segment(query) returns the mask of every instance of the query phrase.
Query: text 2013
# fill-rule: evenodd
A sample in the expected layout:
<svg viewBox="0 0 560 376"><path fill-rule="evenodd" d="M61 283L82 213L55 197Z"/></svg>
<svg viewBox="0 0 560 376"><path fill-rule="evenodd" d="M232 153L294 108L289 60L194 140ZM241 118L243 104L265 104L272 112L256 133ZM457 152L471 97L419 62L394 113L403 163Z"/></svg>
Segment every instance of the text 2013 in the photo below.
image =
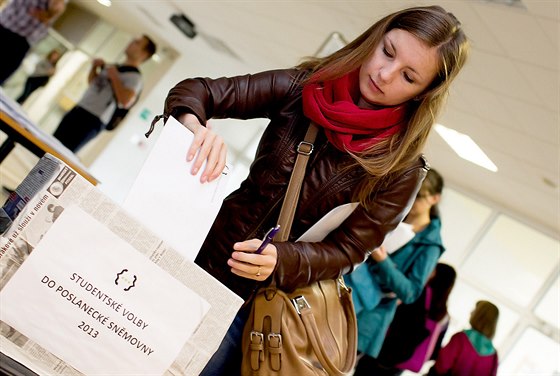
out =
<svg viewBox="0 0 560 376"><path fill-rule="evenodd" d="M78 328L82 329L82 330L93 338L95 338L98 336L99 332L94 328L87 324L83 321L82 320L80 325L78 325Z"/></svg>

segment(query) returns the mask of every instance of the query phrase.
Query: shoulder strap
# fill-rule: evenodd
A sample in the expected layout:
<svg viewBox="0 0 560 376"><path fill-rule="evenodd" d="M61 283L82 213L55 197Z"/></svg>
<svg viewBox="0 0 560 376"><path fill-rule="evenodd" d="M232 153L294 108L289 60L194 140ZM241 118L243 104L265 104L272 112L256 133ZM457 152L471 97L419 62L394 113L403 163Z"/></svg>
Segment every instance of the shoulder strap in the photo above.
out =
<svg viewBox="0 0 560 376"><path fill-rule="evenodd" d="M136 72L140 74L141 74L140 70L136 67L127 65L118 65L116 66L118 71L123 73L126 72Z"/></svg>
<svg viewBox="0 0 560 376"><path fill-rule="evenodd" d="M121 108L118 106L118 102L115 91L114 90L112 84L110 84L110 87L112 91L114 100L117 104L115 111L116 114L120 109L121 113L123 111L129 112L127 111L134 106L138 101L142 91L142 87L136 95L136 97L134 101L130 107L125 109L126 108ZM140 70L136 67L128 65L116 65L117 70L122 73L129 72L135 72L139 74L141 77L141 73Z"/></svg>
<svg viewBox="0 0 560 376"><path fill-rule="evenodd" d="M289 236L302 183L309 157L313 153L314 144L318 130L317 126L311 121L303 141L298 144L297 150L298 154L294 166L287 190L281 209L278 222L280 229L273 240L280 241L286 241Z"/></svg>

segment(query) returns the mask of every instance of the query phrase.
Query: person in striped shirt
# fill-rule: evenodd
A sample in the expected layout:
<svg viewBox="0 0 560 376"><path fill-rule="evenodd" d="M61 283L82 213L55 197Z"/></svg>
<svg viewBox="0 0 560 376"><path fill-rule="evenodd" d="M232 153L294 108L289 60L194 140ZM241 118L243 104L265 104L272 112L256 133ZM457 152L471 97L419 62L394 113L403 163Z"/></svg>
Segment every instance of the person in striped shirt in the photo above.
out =
<svg viewBox="0 0 560 376"><path fill-rule="evenodd" d="M49 29L59 16L65 11L67 0L12 0L0 11L0 40L2 40L3 44L10 47L9 53L4 54L0 68L0 86L18 69L31 47L47 36Z"/></svg>

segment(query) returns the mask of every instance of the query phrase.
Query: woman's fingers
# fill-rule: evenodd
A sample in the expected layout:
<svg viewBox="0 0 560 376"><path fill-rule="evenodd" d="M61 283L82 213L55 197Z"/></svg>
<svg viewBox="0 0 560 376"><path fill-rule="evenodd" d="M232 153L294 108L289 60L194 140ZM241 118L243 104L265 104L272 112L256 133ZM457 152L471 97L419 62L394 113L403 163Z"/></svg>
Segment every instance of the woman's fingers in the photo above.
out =
<svg viewBox="0 0 560 376"><path fill-rule="evenodd" d="M271 275L275 267L277 259L277 248L272 244L268 244L261 254L255 254L254 251L258 249L259 245L261 244L261 240L257 239L252 239L247 241L235 243L234 248L236 251L232 253L232 258L228 259L228 264L231 268L231 272L242 277L259 281L264 281Z"/></svg>
<svg viewBox="0 0 560 376"><path fill-rule="evenodd" d="M227 148L222 138L212 130L202 125L194 115L190 114L185 114L180 117L180 121L192 132L194 136L193 141L187 152L187 161L193 161L191 172L194 175L198 174L205 162L204 170L200 178L201 183L212 181L219 177L226 165Z"/></svg>
<svg viewBox="0 0 560 376"><path fill-rule="evenodd" d="M228 260L228 264L231 268L232 273L244 278L251 279L259 281L264 281L270 276L271 272L268 268L262 265L247 264L231 259Z"/></svg>
<svg viewBox="0 0 560 376"><path fill-rule="evenodd" d="M219 177L225 167L226 159L226 152L227 148L222 138L211 130L207 130L208 135L205 140L200 153L206 154L206 165L201 177L201 182L211 181Z"/></svg>

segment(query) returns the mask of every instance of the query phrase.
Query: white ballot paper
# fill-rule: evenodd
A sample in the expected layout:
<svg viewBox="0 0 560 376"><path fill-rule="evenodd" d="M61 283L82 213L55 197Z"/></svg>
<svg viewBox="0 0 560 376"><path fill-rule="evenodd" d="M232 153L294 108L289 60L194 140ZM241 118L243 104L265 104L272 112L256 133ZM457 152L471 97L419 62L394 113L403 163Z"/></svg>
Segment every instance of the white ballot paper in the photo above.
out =
<svg viewBox="0 0 560 376"><path fill-rule="evenodd" d="M0 300L10 304L3 304L0 319L81 372L88 375L162 375L171 365L210 307L207 301L159 267L125 241L78 207L74 205L66 208L25 261L0 292Z"/></svg>
<svg viewBox="0 0 560 376"><path fill-rule="evenodd" d="M190 261L194 260L220 208L226 193L228 177L228 166L219 178L209 183L200 183L200 177L205 165L200 170L195 177L190 173L193 162L187 162L186 158L187 152L194 138L193 134L171 116L165 124L164 128L135 181L123 205L128 212L167 242L178 252Z"/></svg>

